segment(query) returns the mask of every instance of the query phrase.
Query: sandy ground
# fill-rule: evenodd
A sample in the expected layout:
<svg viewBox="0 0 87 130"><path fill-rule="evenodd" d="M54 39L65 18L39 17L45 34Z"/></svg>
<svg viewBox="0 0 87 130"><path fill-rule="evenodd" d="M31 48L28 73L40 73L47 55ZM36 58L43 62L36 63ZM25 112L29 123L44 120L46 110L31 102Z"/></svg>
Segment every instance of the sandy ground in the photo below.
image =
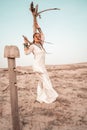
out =
<svg viewBox="0 0 87 130"><path fill-rule="evenodd" d="M35 75L32 71L31 67L17 67L17 76L18 96L18 100L19 112L20 120L21 130L87 130L87 63L79 63L81 64L61 65L55 65L47 66L47 68L49 75L54 87L59 94L59 96L55 103L48 104L42 103L42 104L35 102L36 97L36 93L37 79L35 79ZM0 69L0 130L12 130L11 106L10 99L10 89L9 84L8 73L7 69Z"/></svg>

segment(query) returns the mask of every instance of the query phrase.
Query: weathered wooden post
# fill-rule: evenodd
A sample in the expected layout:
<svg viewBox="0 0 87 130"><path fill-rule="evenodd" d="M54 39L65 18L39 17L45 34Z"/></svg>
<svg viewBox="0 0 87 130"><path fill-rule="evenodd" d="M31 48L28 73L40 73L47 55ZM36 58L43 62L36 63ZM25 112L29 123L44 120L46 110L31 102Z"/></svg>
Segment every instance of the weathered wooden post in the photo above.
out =
<svg viewBox="0 0 87 130"><path fill-rule="evenodd" d="M4 57L8 59L8 64L9 78L10 92L11 106L12 120L13 126L13 130L20 130L20 123L19 119L18 104L18 97L17 88L16 73L15 69L16 67L15 62L15 58L21 57L20 56L19 51L17 47L15 46L5 46L4 51Z"/></svg>

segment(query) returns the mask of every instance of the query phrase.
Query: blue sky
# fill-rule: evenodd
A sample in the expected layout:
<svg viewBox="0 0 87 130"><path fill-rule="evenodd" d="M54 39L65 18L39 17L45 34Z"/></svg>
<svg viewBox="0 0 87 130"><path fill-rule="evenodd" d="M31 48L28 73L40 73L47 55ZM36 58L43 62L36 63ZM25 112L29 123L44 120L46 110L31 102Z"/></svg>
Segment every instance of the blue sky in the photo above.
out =
<svg viewBox="0 0 87 130"><path fill-rule="evenodd" d="M52 65L59 64L67 64L76 63L87 62L87 0L33 0L34 4L38 4L39 6L39 11L49 8L59 8L62 10L58 11L53 11L45 12L41 14L41 19L38 18L38 21L45 35L45 41L51 42L54 44L44 44L45 48L48 53L47 55L46 53L46 64L54 64ZM29 6L32 1L30 0L14 0L16 1L10 0L4 0L0 1L0 68L3 67L7 67L7 60L4 56L4 47L7 45L17 45L20 51L20 58L17 58L16 61L17 66L25 66L32 65L33 61L33 54L25 56L23 49L23 40L22 35L26 35L32 42L33 26L33 21L31 13L29 10Z"/></svg>

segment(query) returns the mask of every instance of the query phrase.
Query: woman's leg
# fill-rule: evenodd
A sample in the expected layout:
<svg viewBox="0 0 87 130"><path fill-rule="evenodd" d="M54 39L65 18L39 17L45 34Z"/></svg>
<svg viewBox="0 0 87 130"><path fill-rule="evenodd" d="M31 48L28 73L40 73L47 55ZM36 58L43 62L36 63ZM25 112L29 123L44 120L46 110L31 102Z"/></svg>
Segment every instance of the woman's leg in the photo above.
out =
<svg viewBox="0 0 87 130"><path fill-rule="evenodd" d="M55 101L58 96L58 94L54 89L51 82L49 77L47 73L47 72L43 73L38 73L39 80L37 88L37 100L41 102L50 103L54 101Z"/></svg>

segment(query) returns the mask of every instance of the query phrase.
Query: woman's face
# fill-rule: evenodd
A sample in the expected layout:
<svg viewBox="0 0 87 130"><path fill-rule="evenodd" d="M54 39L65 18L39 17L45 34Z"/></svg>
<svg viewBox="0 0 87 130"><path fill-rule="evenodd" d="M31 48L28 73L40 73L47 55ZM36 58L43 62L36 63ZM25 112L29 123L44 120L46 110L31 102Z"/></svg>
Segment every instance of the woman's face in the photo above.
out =
<svg viewBox="0 0 87 130"><path fill-rule="evenodd" d="M41 35L38 33L37 33L34 35L34 39L35 43L41 43Z"/></svg>

